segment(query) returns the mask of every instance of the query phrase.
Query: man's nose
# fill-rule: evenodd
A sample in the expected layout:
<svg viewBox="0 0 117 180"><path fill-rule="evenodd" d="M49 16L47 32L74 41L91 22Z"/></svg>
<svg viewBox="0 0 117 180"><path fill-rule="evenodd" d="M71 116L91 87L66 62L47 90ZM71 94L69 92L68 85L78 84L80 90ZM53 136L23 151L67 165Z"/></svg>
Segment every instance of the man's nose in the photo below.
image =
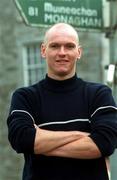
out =
<svg viewBox="0 0 117 180"><path fill-rule="evenodd" d="M61 46L59 50L59 55L65 55L66 53L65 47L63 46Z"/></svg>

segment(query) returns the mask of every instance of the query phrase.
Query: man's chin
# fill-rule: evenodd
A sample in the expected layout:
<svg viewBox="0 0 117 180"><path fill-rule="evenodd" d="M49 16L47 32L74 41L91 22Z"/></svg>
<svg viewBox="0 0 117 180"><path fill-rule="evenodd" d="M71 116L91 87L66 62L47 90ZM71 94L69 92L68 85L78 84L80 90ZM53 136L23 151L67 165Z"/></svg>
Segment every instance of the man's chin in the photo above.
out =
<svg viewBox="0 0 117 180"><path fill-rule="evenodd" d="M61 77L67 76L69 73L65 71L60 71L62 72L58 72L57 75Z"/></svg>

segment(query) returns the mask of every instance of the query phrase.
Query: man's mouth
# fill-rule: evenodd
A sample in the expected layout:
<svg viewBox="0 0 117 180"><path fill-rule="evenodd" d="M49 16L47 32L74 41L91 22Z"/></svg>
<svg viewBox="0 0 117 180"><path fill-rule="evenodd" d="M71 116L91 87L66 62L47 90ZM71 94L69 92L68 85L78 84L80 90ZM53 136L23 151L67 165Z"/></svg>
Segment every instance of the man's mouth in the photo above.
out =
<svg viewBox="0 0 117 180"><path fill-rule="evenodd" d="M60 59L62 60L56 60L56 62L61 64L66 63L70 62L69 61L65 59Z"/></svg>

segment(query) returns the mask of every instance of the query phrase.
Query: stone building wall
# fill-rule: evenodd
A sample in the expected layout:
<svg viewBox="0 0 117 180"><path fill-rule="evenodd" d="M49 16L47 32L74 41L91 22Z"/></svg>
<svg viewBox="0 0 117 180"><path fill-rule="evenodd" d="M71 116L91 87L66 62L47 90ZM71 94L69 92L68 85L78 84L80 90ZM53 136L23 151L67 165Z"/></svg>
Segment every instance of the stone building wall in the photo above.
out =
<svg viewBox="0 0 117 180"><path fill-rule="evenodd" d="M16 37L15 34L15 10L14 4L10 1L6 0L2 0L0 3L0 163L0 180L14 180L18 179L21 160L16 156L9 145L7 138L7 132L6 119L8 111L9 105L9 99L11 95L12 89L16 88L17 84L17 79L14 77L18 77L18 67L16 59L17 59Z"/></svg>
<svg viewBox="0 0 117 180"><path fill-rule="evenodd" d="M23 155L17 155L15 151L14 152L8 142L7 133L7 129L6 120L10 104L10 99L13 91L19 86L23 86L23 82L22 71L23 71L22 64L22 53L21 48L27 43L34 42L38 42L43 39L43 37L45 30L44 28L32 28L27 26L23 23L21 18L12 0L1 0L0 7L0 180L19 180L21 179L23 164ZM103 81L103 72L101 58L102 45L101 44L101 34L97 33L79 32L81 43L83 47L83 55L82 59L78 62L77 69L78 76L82 77L87 80L101 82Z"/></svg>
<svg viewBox="0 0 117 180"><path fill-rule="evenodd" d="M21 178L23 163L23 159L22 155L17 155L15 151L14 152L8 142L7 133L7 129L6 120L10 104L10 99L13 91L19 86L23 85L22 79L22 64L21 47L26 43L37 41L43 38L43 36L45 29L39 28L41 29L35 28L27 27L22 21L16 8L13 2L14 1L2 0L0 7L0 153L0 180L20 180ZM88 52L89 48L87 43L91 37L86 33L80 33L81 39L88 41L86 42L84 41L84 56L94 56L90 59L89 57L85 61L85 57L81 58L83 59L78 65L78 73L85 78L93 80L101 81L100 72L92 76L93 72L94 72L99 68L100 64L97 59L95 59L95 53L98 54L100 53L100 49L97 47L95 52ZM97 35L95 34L91 39L95 39ZM92 43L96 43L93 40ZM96 66L94 65L96 62Z"/></svg>

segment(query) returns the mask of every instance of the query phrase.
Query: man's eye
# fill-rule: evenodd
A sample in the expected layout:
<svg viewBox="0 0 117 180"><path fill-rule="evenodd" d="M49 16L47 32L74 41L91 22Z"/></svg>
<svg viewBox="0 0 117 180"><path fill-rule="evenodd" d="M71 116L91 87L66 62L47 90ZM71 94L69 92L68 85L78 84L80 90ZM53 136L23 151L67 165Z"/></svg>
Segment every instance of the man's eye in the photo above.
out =
<svg viewBox="0 0 117 180"><path fill-rule="evenodd" d="M53 44L49 46L54 49L59 48L59 45L55 44Z"/></svg>
<svg viewBox="0 0 117 180"><path fill-rule="evenodd" d="M69 44L65 46L67 47L65 48L71 49L75 48L75 45Z"/></svg>

